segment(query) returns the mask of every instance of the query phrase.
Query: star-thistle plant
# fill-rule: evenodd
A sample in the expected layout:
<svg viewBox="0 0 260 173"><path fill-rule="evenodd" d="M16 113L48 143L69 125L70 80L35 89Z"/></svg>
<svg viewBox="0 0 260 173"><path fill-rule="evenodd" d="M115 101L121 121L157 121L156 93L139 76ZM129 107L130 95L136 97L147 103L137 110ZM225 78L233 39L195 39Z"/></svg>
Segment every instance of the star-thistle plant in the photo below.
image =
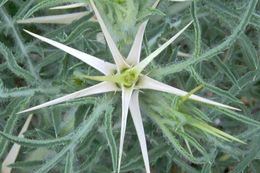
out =
<svg viewBox="0 0 260 173"><path fill-rule="evenodd" d="M98 84L47 102L20 112L19 114L28 112L64 102L74 99L102 93L113 92L121 92L122 104L122 113L119 153L118 166L117 171L120 172L120 168L127 122L128 111L130 110L133 121L137 134L141 149L145 167L147 173L151 173L150 168L146 140L139 104L139 92L146 89L160 91L179 96L184 96L185 99L189 99L218 107L226 108L234 110L239 110L237 108L213 101L187 92L163 83L151 78L143 73L145 68L164 50L172 43L190 26L192 22L190 22L166 42L148 56L141 60L141 53L143 36L148 20L143 22L140 26L137 32L129 53L127 57L123 57L111 36L93 0L89 1L102 30L109 48L114 60L114 64L103 60L65 45L50 39L25 30L27 33L73 56L94 68L105 76L90 76L83 74L77 74L82 77L90 80L101 81ZM232 140L242 142L242 141L216 129L210 128L201 123L194 122L194 126L223 139ZM74 4L74 7L80 6L84 4ZM157 5L159 1L155 1L154 8ZM69 6L65 6L66 9L73 5Z"/></svg>

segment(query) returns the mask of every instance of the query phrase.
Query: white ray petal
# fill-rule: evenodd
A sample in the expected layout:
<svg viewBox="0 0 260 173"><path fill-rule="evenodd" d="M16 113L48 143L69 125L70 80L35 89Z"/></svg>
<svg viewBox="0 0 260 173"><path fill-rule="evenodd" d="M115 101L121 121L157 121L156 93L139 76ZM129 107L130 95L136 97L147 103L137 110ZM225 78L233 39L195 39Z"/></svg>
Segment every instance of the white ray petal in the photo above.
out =
<svg viewBox="0 0 260 173"><path fill-rule="evenodd" d="M129 53L126 61L128 61L126 62L131 65L135 65L140 62L140 57L142 46L143 37L146 26L148 22L148 20L147 20L143 22L138 29L137 33L134 40L133 44ZM156 8L156 7L158 4L160 0L157 0L152 7L152 8Z"/></svg>
<svg viewBox="0 0 260 173"><path fill-rule="evenodd" d="M99 23L106 40L108 45L111 52L116 65L117 65L119 71L120 70L121 70L128 66L123 57L119 51L110 34L100 14L93 1L94 0L90 0L90 3Z"/></svg>
<svg viewBox="0 0 260 173"><path fill-rule="evenodd" d="M46 16L30 18L19 20L16 22L20 24L36 23L40 23L47 24L45 23L54 24L69 24L71 23L75 20L77 20L89 14L89 12L79 12L75 13L68 14L56 15Z"/></svg>
<svg viewBox="0 0 260 173"><path fill-rule="evenodd" d="M147 76L142 76L142 78L140 81L138 88L141 89L148 89L160 91L170 93L179 96L184 96L188 94L188 92L184 91L168 85L155 80ZM201 102L211 105L217 106L234 110L240 110L240 109L226 105L210 100L196 95L192 95L188 98L190 99Z"/></svg>
<svg viewBox="0 0 260 173"><path fill-rule="evenodd" d="M11 148L9 152L5 158L2 164L2 173L11 173L12 170L13 169L7 166L15 162L16 159L19 153L21 146L18 144L14 144ZM32 118L32 115L33 114L29 115L20 132L18 136L19 137L23 137L23 133L27 131L28 128Z"/></svg>
<svg viewBox="0 0 260 173"><path fill-rule="evenodd" d="M192 22L191 22L188 24L176 34L169 40L161 46L147 57L143 60L137 65L133 68L135 69L140 73L154 58L158 55L167 47L175 40L189 27Z"/></svg>
<svg viewBox="0 0 260 173"><path fill-rule="evenodd" d="M103 93L114 91L117 91L118 89L118 87L114 84L110 82L102 82L100 83L95 85L81 90L64 96L50 101L44 103L39 105L25 110L17 113L18 114L27 112L39 109L53 105L55 105L64 102L74 99L86 96Z"/></svg>
<svg viewBox="0 0 260 173"><path fill-rule="evenodd" d="M65 45L55 41L39 35L33 33L26 30L24 30L24 31L33 36L55 47L60 49L69 54L75 57L89 65L101 72L107 75L113 73L113 72L116 68L117 67L113 64L100 59L93 56L80 51Z"/></svg>
<svg viewBox="0 0 260 173"><path fill-rule="evenodd" d="M139 104L139 98L138 100L139 93L138 91L134 91L130 103L130 110L131 114L134 124L137 134L141 149L141 150L143 157L144 162L146 171L146 173L150 173L149 158L148 154L146 141L144 129L142 120L141 115Z"/></svg>
<svg viewBox="0 0 260 173"><path fill-rule="evenodd" d="M63 9L61 10L68 9L77 8L86 6L88 4L84 3L72 3L74 4L70 4L59 6L55 6L57 7L48 8L51 10L60 10Z"/></svg>
<svg viewBox="0 0 260 173"><path fill-rule="evenodd" d="M120 172L121 163L123 150L124 139L126 130L127 118L128 112L131 96L132 96L133 88L126 88L122 87L122 115L121 126L120 139L119 150L118 167L118 173Z"/></svg>
<svg viewBox="0 0 260 173"><path fill-rule="evenodd" d="M148 22L148 20L144 22L140 25L140 26L135 37L133 44L129 53L126 62L127 60L127 63L131 65L135 65L140 61L140 57L142 46L142 42L145 29Z"/></svg>

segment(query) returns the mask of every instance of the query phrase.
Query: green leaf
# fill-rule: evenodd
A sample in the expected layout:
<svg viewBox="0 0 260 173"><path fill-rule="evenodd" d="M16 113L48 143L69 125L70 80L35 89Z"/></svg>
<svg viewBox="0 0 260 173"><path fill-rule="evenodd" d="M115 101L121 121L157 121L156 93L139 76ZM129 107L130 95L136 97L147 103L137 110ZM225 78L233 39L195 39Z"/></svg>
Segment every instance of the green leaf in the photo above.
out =
<svg viewBox="0 0 260 173"><path fill-rule="evenodd" d="M20 110L24 108L24 107L27 103L28 100L26 99L15 99L7 106L6 111L7 116L8 114L8 119L4 127L4 128L3 132L0 132L1 133L10 134L14 131L18 118L19 118L16 113ZM0 140L0 158L2 157L7 147L8 141L4 138L1 137Z"/></svg>
<svg viewBox="0 0 260 173"><path fill-rule="evenodd" d="M118 158L117 147L115 140L115 138L113 134L112 127L112 118L113 108L111 108L107 110L105 116L104 122L105 128L105 133L106 137L109 147L111 155L113 167L113 170L116 171L117 167L117 162Z"/></svg>
<svg viewBox="0 0 260 173"><path fill-rule="evenodd" d="M187 133L186 132L182 132L179 130L175 132L177 133L177 134L181 136L184 140L186 140L200 152L204 157L208 159L208 155L207 152L199 142L194 138Z"/></svg>
<svg viewBox="0 0 260 173"><path fill-rule="evenodd" d="M257 126L255 127L260 127L260 122L257 121L247 117L236 112L229 110L225 109L217 108L218 111L223 113L224 115L237 120L247 124L250 125Z"/></svg>
<svg viewBox="0 0 260 173"><path fill-rule="evenodd" d="M23 146L32 147L54 147L60 145L65 145L65 144L70 142L71 141L71 137L63 137L51 140L33 140L19 137L13 136L3 132L0 132L0 135L5 138L13 142Z"/></svg>
<svg viewBox="0 0 260 173"><path fill-rule="evenodd" d="M56 87L43 88L39 88L25 87L21 87L19 88L14 88L10 89L4 88L0 88L0 98L5 98L26 97L33 96L37 93L51 94L56 93L60 90Z"/></svg>
<svg viewBox="0 0 260 173"><path fill-rule="evenodd" d="M31 73L24 69L20 67L17 63L15 59L16 59L9 49L2 43L0 41L0 53L4 55L3 56L7 62L7 64L9 68L12 72L18 76L23 78L29 82L35 81L34 78L35 80L34 76L31 75Z"/></svg>
<svg viewBox="0 0 260 173"><path fill-rule="evenodd" d="M240 46L241 44L242 49L244 49L245 55L246 55L245 60L250 63L248 64L250 65L255 69L257 70L259 67L259 62L260 64L259 57L259 56L256 49L248 37L244 34L243 33L240 37L239 41L238 39Z"/></svg>
<svg viewBox="0 0 260 173"><path fill-rule="evenodd" d="M222 62L220 58L216 57L218 58L216 58L212 61L218 66L219 69L220 67L220 71L226 74L226 75L233 83L239 87L239 85L237 81L237 79L233 73L230 69L225 63L226 62Z"/></svg>
<svg viewBox="0 0 260 173"><path fill-rule="evenodd" d="M51 169L57 164L59 163L59 161L63 159L63 156L65 156L67 152L68 152L71 147L70 145L68 146L63 149L58 153L51 159L47 161L43 166L42 164L42 167L36 171L34 172L37 173L45 173L49 171Z"/></svg>
<svg viewBox="0 0 260 173"><path fill-rule="evenodd" d="M193 54L195 58L198 58L200 56L201 52L201 31L199 21L197 17L197 10L196 1L193 1L191 5L191 13L193 21L194 29L195 33L194 31L194 52Z"/></svg>

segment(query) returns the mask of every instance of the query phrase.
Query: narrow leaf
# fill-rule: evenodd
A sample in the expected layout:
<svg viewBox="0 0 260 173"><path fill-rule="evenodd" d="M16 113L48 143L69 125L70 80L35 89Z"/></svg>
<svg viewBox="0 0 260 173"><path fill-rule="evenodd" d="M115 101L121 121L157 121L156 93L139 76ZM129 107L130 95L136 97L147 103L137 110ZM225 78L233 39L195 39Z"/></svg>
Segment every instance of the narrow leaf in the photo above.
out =
<svg viewBox="0 0 260 173"><path fill-rule="evenodd" d="M198 141L187 133L186 132L176 131L176 133L177 133L181 136L182 136L183 139L186 140L194 146L202 155L208 159L208 155L206 150L202 147Z"/></svg>
<svg viewBox="0 0 260 173"><path fill-rule="evenodd" d="M48 160L41 168L36 171L33 172L36 173L46 173L56 165L61 160L66 156L66 154L69 150L71 146L70 145L68 146L65 148L64 148L58 153L54 156L54 158Z"/></svg>
<svg viewBox="0 0 260 173"><path fill-rule="evenodd" d="M0 53L1 51L0 55L2 54L5 59L7 62L8 68L16 75L25 79L26 81L30 82L35 81L35 79L31 74L30 72L24 69L18 65L16 59L12 53L4 44L0 42Z"/></svg>
<svg viewBox="0 0 260 173"><path fill-rule="evenodd" d="M189 118L189 119L188 123L192 125L193 126L198 128L204 132L206 132L222 139L230 142L232 140L243 144L247 144L246 143L239 139L220 130L201 121L197 120L193 118Z"/></svg>
<svg viewBox="0 0 260 173"><path fill-rule="evenodd" d="M221 112L225 115L231 118L235 119L244 123L258 127L260 127L260 122L257 121L242 115L236 112L230 110L222 109L216 109Z"/></svg>
<svg viewBox="0 0 260 173"><path fill-rule="evenodd" d="M35 95L35 93L40 93L51 94L56 93L60 90L57 87L43 88L24 87L21 87L17 88L11 88L13 89L1 88L0 91L0 98L8 98L13 97L11 98L20 97L26 97Z"/></svg>
<svg viewBox="0 0 260 173"><path fill-rule="evenodd" d="M111 155L112 159L113 169L115 171L117 167L116 168L117 162L117 158L118 160L117 156L118 154L117 152L117 148L114 135L113 136L112 125L112 113L113 109L108 109L110 110L106 111L105 118L105 131L106 139L107 139L110 150Z"/></svg>
<svg viewBox="0 0 260 173"><path fill-rule="evenodd" d="M0 131L0 136L1 136L9 140L22 146L33 147L53 147L59 145L63 145L71 141L71 138L67 137L65 137L49 140L36 140L28 139L11 135L5 133Z"/></svg>
<svg viewBox="0 0 260 173"><path fill-rule="evenodd" d="M221 60L219 57L216 57L213 61L218 67L219 68L220 68L222 72L226 74L226 75L233 83L239 87L238 82L235 76L228 66L223 62Z"/></svg>
<svg viewBox="0 0 260 173"><path fill-rule="evenodd" d="M255 47L251 41L248 37L247 35L243 34L241 34L241 38L238 40L240 45L241 45L241 47L244 51L242 52L245 52L245 59L247 63L248 61L249 65L251 65L257 70L259 67L260 60L259 59L259 55L256 48Z"/></svg>

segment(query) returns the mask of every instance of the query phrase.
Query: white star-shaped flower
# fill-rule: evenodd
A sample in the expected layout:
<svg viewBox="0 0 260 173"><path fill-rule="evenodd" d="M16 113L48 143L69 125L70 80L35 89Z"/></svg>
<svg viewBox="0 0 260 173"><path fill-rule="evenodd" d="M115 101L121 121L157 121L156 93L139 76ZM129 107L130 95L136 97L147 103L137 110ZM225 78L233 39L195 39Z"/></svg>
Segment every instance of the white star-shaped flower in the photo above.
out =
<svg viewBox="0 0 260 173"><path fill-rule="evenodd" d="M118 169L118 173L120 170L121 161L123 149L123 145L125 134L127 121L128 111L130 109L131 114L137 134L141 149L145 167L147 173L150 173L150 168L144 129L139 106L139 91L144 89L155 90L170 93L179 96L184 96L188 94L187 92L173 87L155 80L142 73L145 68L148 64L178 37L189 27L192 22L189 23L175 35L147 57L140 61L140 57L143 37L144 32L148 21L143 22L140 26L135 37L135 38L131 49L126 59L122 56L107 29L93 1L94 0L90 0L90 3L94 11L113 57L115 64L108 62L65 45L44 37L25 30L29 34L51 45L60 49L86 63L105 75L106 76L85 76L86 78L96 80L101 82L95 85L78 91L33 107L20 112L18 113L23 113L32 111L78 98L102 93L120 91L122 92L122 112L121 129L119 150ZM212 105L237 110L239 109L216 102L196 95L192 95L188 98L190 99Z"/></svg>

